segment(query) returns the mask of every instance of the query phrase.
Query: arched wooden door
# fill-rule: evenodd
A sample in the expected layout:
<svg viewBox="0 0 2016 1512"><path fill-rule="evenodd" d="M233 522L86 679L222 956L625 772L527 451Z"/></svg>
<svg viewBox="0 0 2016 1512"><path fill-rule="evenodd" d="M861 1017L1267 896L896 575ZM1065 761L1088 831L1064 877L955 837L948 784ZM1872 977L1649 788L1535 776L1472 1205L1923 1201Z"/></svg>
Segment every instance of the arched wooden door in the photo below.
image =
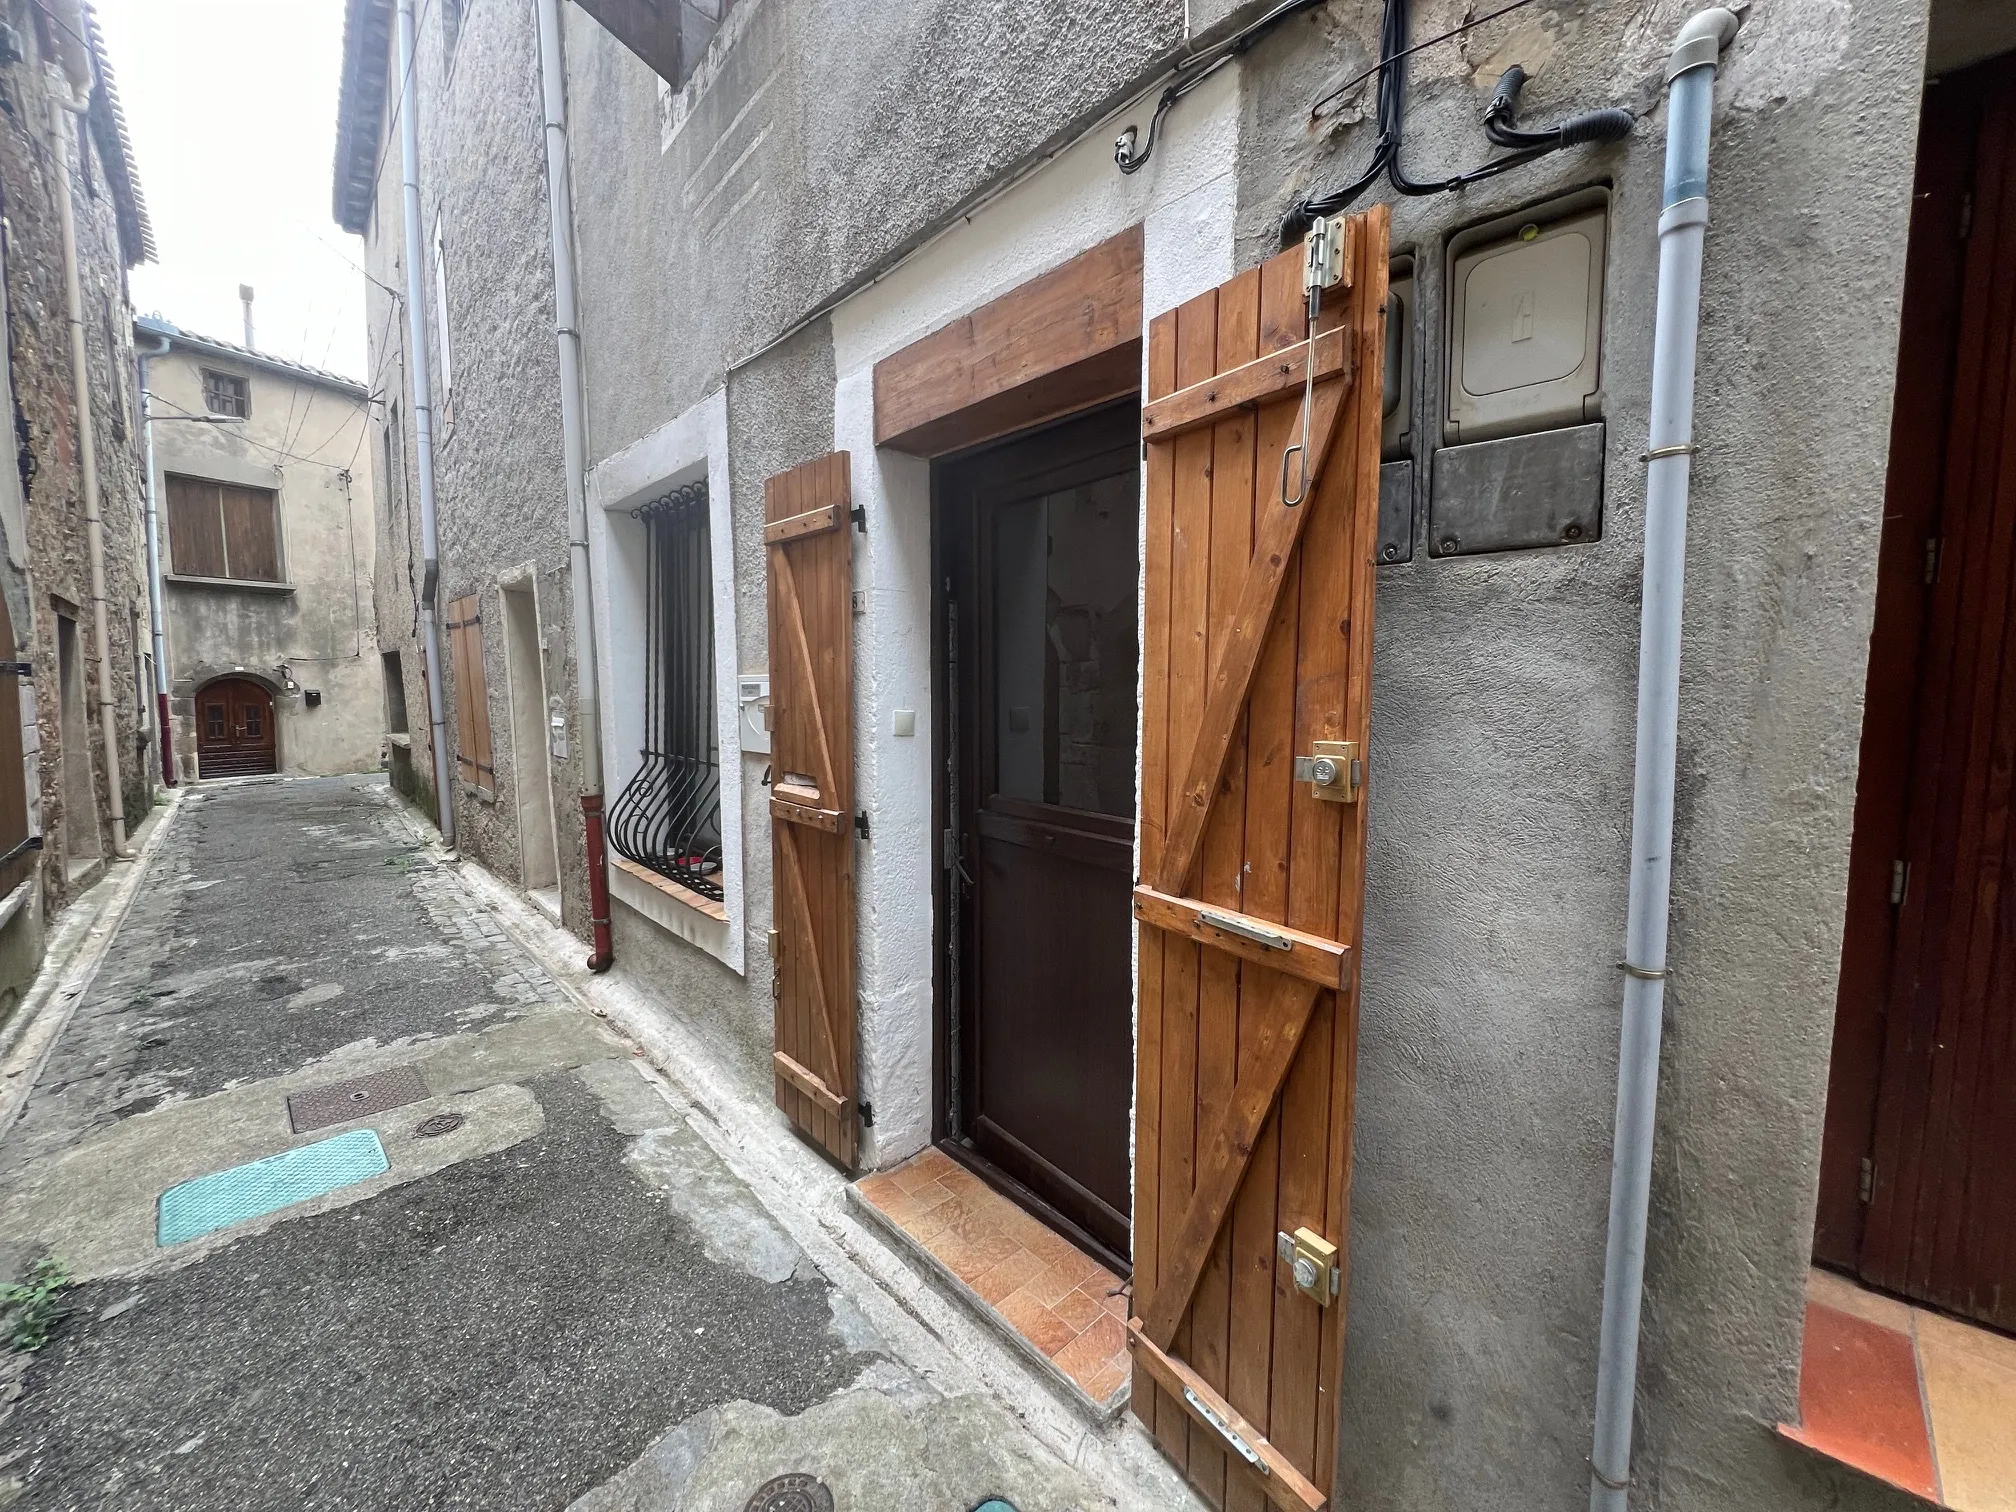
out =
<svg viewBox="0 0 2016 1512"><path fill-rule="evenodd" d="M205 686L196 695L196 738L200 778L217 778L272 773L278 769L272 696L263 686L247 678L221 678Z"/></svg>

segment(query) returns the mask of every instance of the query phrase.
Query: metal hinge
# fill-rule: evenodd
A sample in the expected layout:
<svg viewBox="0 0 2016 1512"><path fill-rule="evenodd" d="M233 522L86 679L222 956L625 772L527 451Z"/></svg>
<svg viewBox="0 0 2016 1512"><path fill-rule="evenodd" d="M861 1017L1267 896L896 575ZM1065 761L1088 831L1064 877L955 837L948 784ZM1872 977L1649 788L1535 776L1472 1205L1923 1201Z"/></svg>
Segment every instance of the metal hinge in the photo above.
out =
<svg viewBox="0 0 2016 1512"><path fill-rule="evenodd" d="M1941 537L1931 536L1925 540L1924 555L1924 582L1928 587L1936 583L1940 562L1942 546Z"/></svg>
<svg viewBox="0 0 2016 1512"><path fill-rule="evenodd" d="M866 530L866 517L865 506L855 505L849 511L849 517L852 521L857 532L865 534Z"/></svg>
<svg viewBox="0 0 2016 1512"><path fill-rule="evenodd" d="M1893 864L1890 897L1891 906L1896 907L1903 905L1908 890L1909 863L1904 860L1894 860Z"/></svg>
<svg viewBox="0 0 2016 1512"><path fill-rule="evenodd" d="M14 661L12 662L0 662L0 673L10 673L19 677L33 677L34 673L33 663L29 661Z"/></svg>
<svg viewBox="0 0 2016 1512"><path fill-rule="evenodd" d="M858 838L865 841L870 838L869 816L865 810L856 813L854 824Z"/></svg>
<svg viewBox="0 0 2016 1512"><path fill-rule="evenodd" d="M857 1104L857 1108L860 1120L864 1127L874 1127L874 1111L872 1102L862 1101Z"/></svg>
<svg viewBox="0 0 2016 1512"><path fill-rule="evenodd" d="M1864 1204L1871 1202L1873 1194L1873 1159L1867 1155L1860 1160L1859 1193L1860 1202Z"/></svg>

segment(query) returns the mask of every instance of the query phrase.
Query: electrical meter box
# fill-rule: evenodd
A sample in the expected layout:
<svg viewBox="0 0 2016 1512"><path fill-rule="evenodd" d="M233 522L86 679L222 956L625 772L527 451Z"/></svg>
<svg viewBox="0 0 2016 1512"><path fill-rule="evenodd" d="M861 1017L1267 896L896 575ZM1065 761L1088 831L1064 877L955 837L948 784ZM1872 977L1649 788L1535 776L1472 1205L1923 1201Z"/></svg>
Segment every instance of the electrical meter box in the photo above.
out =
<svg viewBox="0 0 2016 1512"><path fill-rule="evenodd" d="M1540 212L1516 223L1501 221L1453 239L1449 250L1447 398L1443 440L1452 445L1595 421L1603 414L1599 364L1606 255L1607 207L1599 205L1568 211Z"/></svg>
<svg viewBox="0 0 2016 1512"><path fill-rule="evenodd" d="M746 754L769 754L771 750L770 680L767 674L742 673L738 679L738 729L741 751Z"/></svg>
<svg viewBox="0 0 2016 1512"><path fill-rule="evenodd" d="M1382 378L1382 460L1411 459L1416 379L1415 325L1418 315L1412 257L1396 258L1390 269L1385 332L1385 357Z"/></svg>

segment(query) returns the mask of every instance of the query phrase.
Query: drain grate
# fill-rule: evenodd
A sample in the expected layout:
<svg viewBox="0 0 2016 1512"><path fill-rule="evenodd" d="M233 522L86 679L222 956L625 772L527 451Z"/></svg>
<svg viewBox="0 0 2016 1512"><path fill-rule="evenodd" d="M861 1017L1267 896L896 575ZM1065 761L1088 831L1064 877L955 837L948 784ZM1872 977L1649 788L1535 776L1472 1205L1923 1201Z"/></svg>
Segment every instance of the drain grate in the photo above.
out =
<svg viewBox="0 0 2016 1512"><path fill-rule="evenodd" d="M416 1137L425 1138L439 1137L455 1131L463 1125L464 1117L460 1112L444 1111L429 1116L416 1125L413 1132Z"/></svg>
<svg viewBox="0 0 2016 1512"><path fill-rule="evenodd" d="M287 1104L293 1132L306 1132L427 1099L430 1093L422 1077L410 1067L398 1067L288 1096Z"/></svg>
<svg viewBox="0 0 2016 1512"><path fill-rule="evenodd" d="M268 1158L189 1180L165 1191L158 1201L157 1244L166 1247L381 1174L390 1167L375 1130L354 1130Z"/></svg>
<svg viewBox="0 0 2016 1512"><path fill-rule="evenodd" d="M825 1485L809 1474L794 1473L775 1478L758 1489L746 1504L745 1512L834 1512L835 1503L831 1492Z"/></svg>

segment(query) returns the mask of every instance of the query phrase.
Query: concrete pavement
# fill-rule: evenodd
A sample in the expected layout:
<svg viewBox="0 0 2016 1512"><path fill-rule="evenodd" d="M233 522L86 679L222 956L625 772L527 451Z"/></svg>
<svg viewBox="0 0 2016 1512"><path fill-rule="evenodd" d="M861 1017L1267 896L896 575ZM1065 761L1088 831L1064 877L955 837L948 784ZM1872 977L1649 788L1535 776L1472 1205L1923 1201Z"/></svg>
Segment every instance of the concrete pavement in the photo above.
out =
<svg viewBox="0 0 2016 1512"><path fill-rule="evenodd" d="M851 1234L778 1199L804 1178L765 1185L700 1098L662 1077L502 920L493 891L430 849L378 780L355 778L214 787L186 796L0 1150L0 1280L51 1254L73 1271L72 1314L45 1349L0 1368L0 1506L43 1509L580 1508L587 1512L738 1512L776 1476L806 1474L826 1487L838 1512L964 1512L995 1496L1024 1511L1181 1505L1186 1500L1123 1430L1074 1427L1054 1402L1000 1396L1001 1364ZM157 1201L172 1185L364 1128L383 1145L383 1172L183 1243L156 1242ZM295 1132L287 1099L398 1067L417 1073L422 1096L317 1129ZM421 1128L438 1113L460 1119L446 1134Z"/></svg>

